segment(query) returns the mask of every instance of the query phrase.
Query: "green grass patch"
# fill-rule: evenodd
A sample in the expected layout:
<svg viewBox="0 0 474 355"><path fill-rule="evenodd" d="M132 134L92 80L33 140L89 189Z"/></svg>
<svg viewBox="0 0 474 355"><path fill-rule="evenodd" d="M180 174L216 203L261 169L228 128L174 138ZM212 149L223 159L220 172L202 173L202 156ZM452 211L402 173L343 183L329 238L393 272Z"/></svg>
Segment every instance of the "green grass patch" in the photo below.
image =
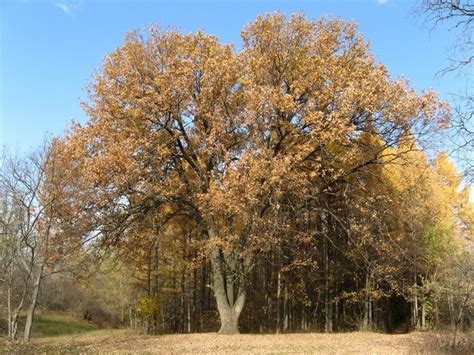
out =
<svg viewBox="0 0 474 355"><path fill-rule="evenodd" d="M78 334L93 331L98 329L97 325L93 324L74 316L62 313L40 313L36 315L33 322L32 333L32 337L48 337L65 335Z"/></svg>

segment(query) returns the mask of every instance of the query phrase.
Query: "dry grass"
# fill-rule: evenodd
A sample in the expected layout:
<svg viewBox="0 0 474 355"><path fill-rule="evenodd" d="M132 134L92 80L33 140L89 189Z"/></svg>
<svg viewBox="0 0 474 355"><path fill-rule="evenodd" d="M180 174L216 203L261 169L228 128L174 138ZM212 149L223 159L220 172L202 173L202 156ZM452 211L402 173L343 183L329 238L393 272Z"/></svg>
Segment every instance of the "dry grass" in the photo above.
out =
<svg viewBox="0 0 474 355"><path fill-rule="evenodd" d="M192 354L296 354L326 353L339 354L349 353L354 354L402 354L446 352L447 348L440 348L443 343L439 334L427 333L415 333L394 335L364 332L329 334L316 334L254 335L246 334L229 336L212 333L198 334L187 334L152 336L133 335L124 330L100 330L81 335L43 338L34 339L30 345L26 346L5 343L2 350L20 354L41 353L99 353L103 354L116 353L130 353L149 354L170 353L181 354L185 353ZM469 353L467 347L464 352ZM0 344L0 353L2 348Z"/></svg>

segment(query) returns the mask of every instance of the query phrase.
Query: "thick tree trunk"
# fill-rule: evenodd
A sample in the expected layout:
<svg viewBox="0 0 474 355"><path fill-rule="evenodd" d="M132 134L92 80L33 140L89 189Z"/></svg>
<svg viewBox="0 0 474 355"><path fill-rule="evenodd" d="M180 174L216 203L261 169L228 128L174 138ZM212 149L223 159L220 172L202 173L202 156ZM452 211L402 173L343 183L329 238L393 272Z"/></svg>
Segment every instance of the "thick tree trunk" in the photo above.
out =
<svg viewBox="0 0 474 355"><path fill-rule="evenodd" d="M229 275L226 275L226 272L224 268L224 259L220 251L216 249L212 254L213 280L213 288L221 323L221 326L218 332L220 334L238 334L238 320L245 303L245 290L243 285L238 285L236 275L239 265L235 258L229 260L226 266L231 269L227 271Z"/></svg>
<svg viewBox="0 0 474 355"><path fill-rule="evenodd" d="M220 334L235 334L239 333L238 326L238 320L242 310L245 303L245 293L243 292L238 296L236 302L233 304L229 304L223 283L215 282L214 285L214 291L215 295L221 323L221 326L218 332Z"/></svg>
<svg viewBox="0 0 474 355"><path fill-rule="evenodd" d="M243 292L238 298L236 303L231 307L222 303L218 301L218 308L221 322L221 326L218 332L220 334L239 334L238 324L238 320L244 305L245 301L245 295Z"/></svg>

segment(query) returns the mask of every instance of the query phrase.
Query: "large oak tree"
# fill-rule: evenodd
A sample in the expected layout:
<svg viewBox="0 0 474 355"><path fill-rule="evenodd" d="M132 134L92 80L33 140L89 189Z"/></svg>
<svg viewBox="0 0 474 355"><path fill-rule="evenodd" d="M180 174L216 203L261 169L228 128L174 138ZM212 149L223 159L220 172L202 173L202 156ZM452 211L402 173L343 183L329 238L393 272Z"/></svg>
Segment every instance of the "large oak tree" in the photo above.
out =
<svg viewBox="0 0 474 355"><path fill-rule="evenodd" d="M220 333L238 333L238 320L245 303L247 282L257 255L275 246L292 231L289 219L281 226L283 211L298 215L297 209L317 204L321 222L327 218L332 199L355 175L371 166L389 163L414 146L411 142L444 123L448 115L447 107L430 91L418 95L404 80L392 80L383 65L376 63L366 43L353 24L328 18L311 21L299 14L287 18L279 13L259 17L242 31L243 45L240 52L203 33L185 34L153 28L128 34L124 44L106 57L103 67L90 86L90 101L84 106L90 120L83 126L75 125L62 142L64 174L73 176L75 184L81 183L83 191L72 205L87 207L95 210L91 231L101 237L102 243L124 247L134 247L137 233L146 223L160 233L173 223L184 223L198 232L203 254L212 260L214 293L221 322ZM304 238L305 234L300 232L293 238Z"/></svg>

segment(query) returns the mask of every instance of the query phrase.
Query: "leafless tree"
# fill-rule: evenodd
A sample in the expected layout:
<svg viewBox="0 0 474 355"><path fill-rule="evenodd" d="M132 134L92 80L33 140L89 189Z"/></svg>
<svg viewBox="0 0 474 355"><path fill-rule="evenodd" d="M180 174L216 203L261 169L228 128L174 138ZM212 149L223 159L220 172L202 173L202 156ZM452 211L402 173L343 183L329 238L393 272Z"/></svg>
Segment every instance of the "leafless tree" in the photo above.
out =
<svg viewBox="0 0 474 355"><path fill-rule="evenodd" d="M68 265L69 259L81 246L83 241L80 237L76 238L71 231L76 226L65 214L60 204L67 195L61 184L61 170L54 156L54 143L48 141L33 153L23 156L4 155L0 172L0 227L3 231L0 246L0 262L4 268L0 279L7 290L7 305L9 337L13 340L16 336L20 312L27 306L26 321L23 336L24 341L29 342L32 324L42 282L47 275L63 271L73 267L75 261Z"/></svg>
<svg viewBox="0 0 474 355"><path fill-rule="evenodd" d="M474 62L474 1L470 0L423 0L418 10L434 28L445 26L456 36L454 47L449 57L449 63L447 67L441 68L440 73L444 74L455 72L459 74L461 78L466 80L466 88L464 92L456 94L453 98L454 105L453 135L452 140L455 147L454 152L458 161L462 162L467 178L471 180L474 179L474 101L472 69Z"/></svg>
<svg viewBox="0 0 474 355"><path fill-rule="evenodd" d="M420 10L425 14L427 21L435 26L442 25L446 25L453 30L457 30L458 37L454 49L455 56L451 59L451 64L443 71L450 71L459 69L472 64L474 60L474 42L472 37L474 28L474 2L471 0L423 0Z"/></svg>

